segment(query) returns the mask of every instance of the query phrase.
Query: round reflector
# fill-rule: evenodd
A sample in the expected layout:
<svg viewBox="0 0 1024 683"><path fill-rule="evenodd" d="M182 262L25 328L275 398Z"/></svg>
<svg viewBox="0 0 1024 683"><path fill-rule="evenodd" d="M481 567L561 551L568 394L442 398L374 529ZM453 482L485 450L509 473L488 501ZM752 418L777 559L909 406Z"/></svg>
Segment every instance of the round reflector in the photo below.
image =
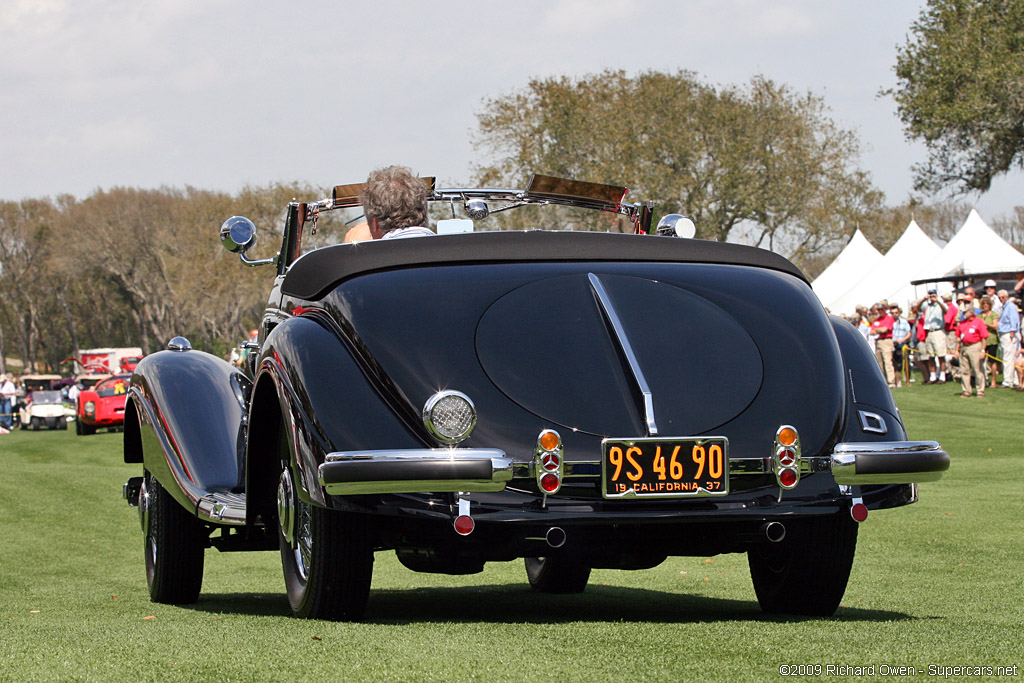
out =
<svg viewBox="0 0 1024 683"><path fill-rule="evenodd" d="M548 493L552 493L558 490L560 483L559 478L555 475L549 473L540 478L540 485L543 490Z"/></svg>
<svg viewBox="0 0 1024 683"><path fill-rule="evenodd" d="M778 433L778 442L785 446L793 446L796 442L797 434L795 429L787 426L780 429Z"/></svg>
<svg viewBox="0 0 1024 683"><path fill-rule="evenodd" d="M795 463L796 459L795 452L788 448L780 448L777 455L780 464L785 467L790 467Z"/></svg>
<svg viewBox="0 0 1024 683"><path fill-rule="evenodd" d="M851 515L857 523L863 522L867 519L868 513L867 507L862 503L856 503L851 508Z"/></svg>
<svg viewBox="0 0 1024 683"><path fill-rule="evenodd" d="M455 530L459 535L466 536L473 532L475 525L473 518L467 515L459 515L454 521L453 525Z"/></svg>
<svg viewBox="0 0 1024 683"><path fill-rule="evenodd" d="M779 482L784 487L788 488L794 486L797 482L797 472L793 469L783 469L778 475Z"/></svg>

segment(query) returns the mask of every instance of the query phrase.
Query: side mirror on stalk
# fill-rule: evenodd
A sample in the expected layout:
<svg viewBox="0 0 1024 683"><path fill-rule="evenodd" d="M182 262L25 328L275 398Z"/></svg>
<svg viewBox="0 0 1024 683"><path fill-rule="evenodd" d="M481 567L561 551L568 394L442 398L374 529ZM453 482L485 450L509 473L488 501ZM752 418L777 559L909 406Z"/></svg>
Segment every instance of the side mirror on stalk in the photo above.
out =
<svg viewBox="0 0 1024 683"><path fill-rule="evenodd" d="M243 263L252 266L272 264L277 263L277 258L263 259L251 259L246 256L246 252L256 244L256 228L253 222L244 216L233 216L225 221L220 228L219 234L222 245L230 252L239 254Z"/></svg>
<svg viewBox="0 0 1024 683"><path fill-rule="evenodd" d="M256 227L252 221L242 216L233 216L225 221L220 228L220 238L223 246L230 252L243 254L256 244Z"/></svg>

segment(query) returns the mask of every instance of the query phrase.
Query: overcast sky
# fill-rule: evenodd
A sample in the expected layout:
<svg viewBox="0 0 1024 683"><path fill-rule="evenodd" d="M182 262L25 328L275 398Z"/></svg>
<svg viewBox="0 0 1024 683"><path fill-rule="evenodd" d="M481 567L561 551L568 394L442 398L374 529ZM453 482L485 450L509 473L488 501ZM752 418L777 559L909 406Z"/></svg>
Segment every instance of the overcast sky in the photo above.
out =
<svg viewBox="0 0 1024 683"><path fill-rule="evenodd" d="M756 74L822 96L840 126L857 131L864 149L862 163L892 204L903 202L912 190L911 165L926 159L923 146L906 143L892 100L877 94L894 83L895 46L902 44L923 3L885 0L553 0L500 3L437 0L426 2L292 0L1 0L0 5L0 200L68 194L84 197L98 188L184 186L235 192L247 184L304 181L320 186L361 181L373 167L399 163L453 185L467 183L475 157L470 135L485 101L523 88L532 77L591 74L605 69L693 71L713 85L743 84ZM970 196L987 222L1023 203L1024 175L1001 180L986 196Z"/></svg>

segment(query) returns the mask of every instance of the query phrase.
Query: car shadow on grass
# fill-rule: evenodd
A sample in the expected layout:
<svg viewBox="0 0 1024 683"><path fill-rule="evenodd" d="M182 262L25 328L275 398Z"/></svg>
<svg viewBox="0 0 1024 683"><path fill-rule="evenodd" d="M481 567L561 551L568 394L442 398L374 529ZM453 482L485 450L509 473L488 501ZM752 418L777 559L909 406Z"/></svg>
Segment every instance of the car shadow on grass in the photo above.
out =
<svg viewBox="0 0 1024 683"><path fill-rule="evenodd" d="M557 595L534 592L526 585L495 584L457 587L430 587L396 590L371 590L364 623L403 624L437 622L554 624L580 621L599 622L636 621L658 623L698 623L734 621L799 622L814 618L786 615L769 615L762 612L755 600L734 600L618 586L589 585L583 594ZM276 616L288 616L290 612L284 595L279 593L238 593L234 594L203 594L198 603L184 607L211 613ZM875 622L909 620L917 618L900 612L864 609L842 605L830 620L845 622Z"/></svg>

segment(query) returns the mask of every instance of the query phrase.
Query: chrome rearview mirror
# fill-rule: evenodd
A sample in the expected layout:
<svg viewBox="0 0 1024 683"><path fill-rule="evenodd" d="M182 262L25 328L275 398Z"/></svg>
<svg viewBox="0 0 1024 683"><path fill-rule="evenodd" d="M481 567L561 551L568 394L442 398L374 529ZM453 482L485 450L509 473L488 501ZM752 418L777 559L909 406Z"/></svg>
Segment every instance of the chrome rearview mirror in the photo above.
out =
<svg viewBox="0 0 1024 683"><path fill-rule="evenodd" d="M664 236L671 236L687 238L693 238L696 232L696 226L692 220L679 214L667 214L660 219L656 229L656 234Z"/></svg>
<svg viewBox="0 0 1024 683"><path fill-rule="evenodd" d="M233 216L225 221L220 228L220 238L223 246L231 252L243 254L256 244L256 227L252 221L242 216Z"/></svg>
<svg viewBox="0 0 1024 683"><path fill-rule="evenodd" d="M244 216L233 216L225 221L220 228L219 234L222 245L230 252L239 254L243 263L252 266L272 264L277 263L277 258L263 259L251 259L246 256L246 252L256 244L256 228L253 222Z"/></svg>

